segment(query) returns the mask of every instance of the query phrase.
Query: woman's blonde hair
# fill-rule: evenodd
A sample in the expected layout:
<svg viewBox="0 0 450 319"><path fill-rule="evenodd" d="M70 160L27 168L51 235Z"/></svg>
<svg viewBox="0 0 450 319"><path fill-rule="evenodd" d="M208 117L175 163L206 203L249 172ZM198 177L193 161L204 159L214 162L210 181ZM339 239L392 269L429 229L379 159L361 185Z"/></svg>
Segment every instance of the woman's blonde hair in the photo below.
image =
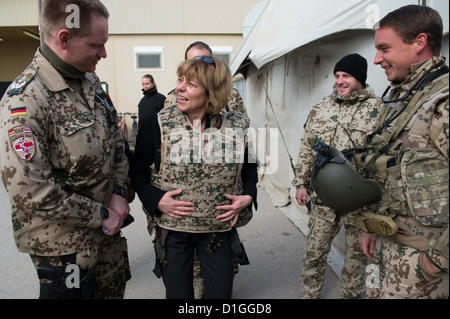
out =
<svg viewBox="0 0 450 319"><path fill-rule="evenodd" d="M210 100L210 104L207 106L206 113L214 115L220 113L225 106L227 105L232 87L232 82L231 73L228 67L218 58L207 56L203 56L183 61L179 66L177 72L178 77L184 76L187 81L194 80L204 87L207 95Z"/></svg>

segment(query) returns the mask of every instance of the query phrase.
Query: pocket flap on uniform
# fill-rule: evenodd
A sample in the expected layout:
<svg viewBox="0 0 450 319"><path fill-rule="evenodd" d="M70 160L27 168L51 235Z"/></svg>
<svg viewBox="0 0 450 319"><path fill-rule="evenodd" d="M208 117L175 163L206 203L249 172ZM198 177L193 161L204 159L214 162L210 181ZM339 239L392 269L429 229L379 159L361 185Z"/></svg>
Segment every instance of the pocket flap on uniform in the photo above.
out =
<svg viewBox="0 0 450 319"><path fill-rule="evenodd" d="M69 136L78 131L87 127L91 126L94 122L94 118L92 114L88 113L78 113L69 118L57 124L60 131L60 133L64 135Z"/></svg>

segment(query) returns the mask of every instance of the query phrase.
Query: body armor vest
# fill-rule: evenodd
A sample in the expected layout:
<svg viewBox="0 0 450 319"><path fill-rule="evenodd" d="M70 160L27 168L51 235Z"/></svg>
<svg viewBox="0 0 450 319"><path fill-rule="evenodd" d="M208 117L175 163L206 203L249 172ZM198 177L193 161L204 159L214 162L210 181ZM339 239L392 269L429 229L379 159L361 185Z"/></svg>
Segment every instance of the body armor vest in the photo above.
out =
<svg viewBox="0 0 450 319"><path fill-rule="evenodd" d="M246 136L250 121L246 115L238 113L224 113L221 127L208 129L203 132L194 129L185 113L181 112L176 105L159 112L158 117L161 130L161 164L159 172L153 172L151 179L152 184L163 190L169 191L181 188L183 192L174 199L193 202L195 211L179 220L164 214L159 218L158 223L162 228L197 233L231 230L231 221L223 222L218 221L216 217L226 212L217 210L215 206L226 205L232 202L225 197L225 194L240 195L242 191L241 172L246 144ZM240 226L248 222L251 217L251 210L246 208L239 214Z"/></svg>
<svg viewBox="0 0 450 319"><path fill-rule="evenodd" d="M368 176L385 185L382 191L382 199L377 203L379 212L392 216L401 215L412 217L424 225L431 226L437 226L448 223L449 199L448 181L449 182L448 160L432 143L439 133L432 123L436 106L442 99L448 98L449 79L447 75L440 77L436 80L425 85L417 91L389 130L384 129L379 135L373 135L368 147L372 152L367 156L363 155L362 166L361 170L366 172ZM388 115L389 108L386 108L386 112L380 118L383 123ZM408 134L400 134L407 130Z"/></svg>

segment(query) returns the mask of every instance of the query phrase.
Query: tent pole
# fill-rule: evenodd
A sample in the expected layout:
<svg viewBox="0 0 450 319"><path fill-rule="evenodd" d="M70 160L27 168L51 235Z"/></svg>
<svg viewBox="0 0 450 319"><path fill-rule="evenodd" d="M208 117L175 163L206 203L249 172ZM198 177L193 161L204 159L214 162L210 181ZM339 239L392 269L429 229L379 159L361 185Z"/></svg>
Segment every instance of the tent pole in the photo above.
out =
<svg viewBox="0 0 450 319"><path fill-rule="evenodd" d="M41 16L42 4L43 0L37 0L38 2L39 24L40 41L41 48L43 45L43 36L41 24Z"/></svg>
<svg viewBox="0 0 450 319"><path fill-rule="evenodd" d="M278 119L274 109L267 89L265 85L264 84L264 79L262 74L259 74L257 78L260 79L261 79L261 83L265 91L267 100L268 100L270 107L274 116L275 120L277 124L278 130L280 133L289 158L290 164L294 174L295 174L295 166L293 163L293 161L288 149L286 141L278 121Z"/></svg>

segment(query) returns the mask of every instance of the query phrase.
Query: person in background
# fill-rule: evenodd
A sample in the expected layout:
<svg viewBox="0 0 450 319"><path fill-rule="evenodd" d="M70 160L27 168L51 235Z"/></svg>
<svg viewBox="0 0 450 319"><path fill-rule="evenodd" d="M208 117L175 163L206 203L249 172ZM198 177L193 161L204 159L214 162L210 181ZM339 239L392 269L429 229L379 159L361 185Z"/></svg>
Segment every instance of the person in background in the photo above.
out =
<svg viewBox="0 0 450 319"><path fill-rule="evenodd" d="M353 217L356 212L338 212L329 207L324 205L312 188L311 172L314 165L315 154L312 147L315 143L321 141L343 152L348 149L364 144L367 136L375 124L382 102L374 93L373 89L366 83L367 73L367 60L359 54L349 54L338 61L333 72L335 80L332 93L312 108L304 128L300 149L295 170L295 177L292 183L297 189L296 194L296 199L299 205L304 206L308 205L308 194L310 199L309 220L309 229L305 245L306 253L303 260L303 268L301 278L301 291L300 298L305 299L319 299L321 293L328 263L327 258L331 248L332 241L338 233L343 224L346 230L345 241L345 261L341 276L341 294L343 298L360 298L363 290L366 259L359 245L359 230L353 226Z"/></svg>
<svg viewBox="0 0 450 319"><path fill-rule="evenodd" d="M142 77L142 90L144 97L140 101L138 105L138 128L140 128L142 122L145 117L150 114L157 113L164 107L165 96L159 93L154 79L152 75L147 74Z"/></svg>

